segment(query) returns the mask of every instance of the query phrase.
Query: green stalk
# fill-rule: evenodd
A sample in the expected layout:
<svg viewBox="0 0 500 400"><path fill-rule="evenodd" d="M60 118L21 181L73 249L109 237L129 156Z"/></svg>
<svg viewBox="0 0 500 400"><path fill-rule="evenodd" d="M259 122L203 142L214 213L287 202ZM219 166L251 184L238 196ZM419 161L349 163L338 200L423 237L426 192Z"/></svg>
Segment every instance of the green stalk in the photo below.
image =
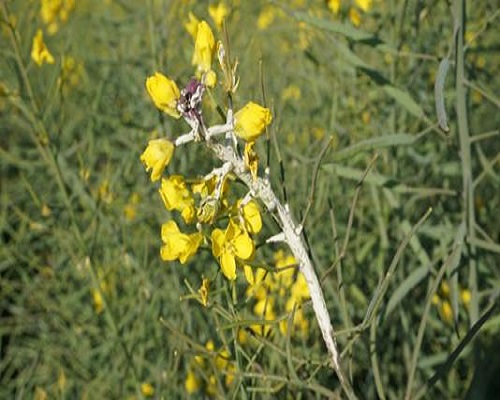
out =
<svg viewBox="0 0 500 400"><path fill-rule="evenodd" d="M463 202L464 213L463 217L466 222L467 234L469 253L469 288L471 292L470 312L470 322L471 326L478 320L479 314L477 275L476 248L474 244L476 237L475 230L474 188L472 176L471 151L471 138L468 123L466 89L465 63L464 40L466 21L466 0L456 0L455 5L456 26L457 30L456 39L456 103L457 123L459 138L463 185Z"/></svg>

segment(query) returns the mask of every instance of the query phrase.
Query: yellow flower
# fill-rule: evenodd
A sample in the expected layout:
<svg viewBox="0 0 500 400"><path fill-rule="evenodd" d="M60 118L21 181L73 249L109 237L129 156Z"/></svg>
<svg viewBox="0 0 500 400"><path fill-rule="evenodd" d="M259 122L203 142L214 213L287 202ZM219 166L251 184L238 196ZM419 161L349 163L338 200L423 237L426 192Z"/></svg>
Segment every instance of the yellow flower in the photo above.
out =
<svg viewBox="0 0 500 400"><path fill-rule="evenodd" d="M201 21L198 25L192 64L197 66L198 72L201 75L210 71L213 57L216 45L215 39L210 27L207 22Z"/></svg>
<svg viewBox="0 0 500 400"><path fill-rule="evenodd" d="M193 39L194 40L196 40L199 22L200 22L192 12L189 12L188 17L189 19L190 20L183 25Z"/></svg>
<svg viewBox="0 0 500 400"><path fill-rule="evenodd" d="M180 96L180 92L175 82L171 80L167 77L157 71L154 76L148 77L146 81L146 88L156 107L175 118L179 118L180 114L177 108L177 102Z"/></svg>
<svg viewBox="0 0 500 400"><path fill-rule="evenodd" d="M254 141L263 133L265 129L272 121L272 116L270 110L253 102L249 102L240 110L235 115L235 131L236 135L247 141Z"/></svg>
<svg viewBox="0 0 500 400"><path fill-rule="evenodd" d="M354 8L350 8L348 14L351 21L353 25L358 26L361 24L361 16L359 12Z"/></svg>
<svg viewBox="0 0 500 400"><path fill-rule="evenodd" d="M266 321L272 321L276 319L276 315L274 309L274 298L269 297L258 300L253 309L254 314L260 318ZM272 328L272 324L254 324L249 327L254 332L259 335L266 336Z"/></svg>
<svg viewBox="0 0 500 400"><path fill-rule="evenodd" d="M104 303L102 295L100 291L96 289L92 289L91 292L93 300L94 309L97 315L103 312L104 308Z"/></svg>
<svg viewBox="0 0 500 400"><path fill-rule="evenodd" d="M293 278L295 270L295 267L297 263L295 259L292 255L285 255L284 250L280 250L275 253L274 258L275 264L277 271L275 275L275 279L277 287L284 287L289 288L293 283Z"/></svg>
<svg viewBox="0 0 500 400"><path fill-rule="evenodd" d="M261 11L258 17L257 22L257 26L259 30L264 30L270 26L273 22L276 16L276 11L274 7L275 6L265 6Z"/></svg>
<svg viewBox="0 0 500 400"><path fill-rule="evenodd" d="M153 396L155 391L153 386L149 383L146 382L141 384L141 391L142 395L146 397L149 397Z"/></svg>
<svg viewBox="0 0 500 400"><path fill-rule="evenodd" d="M467 289L464 289L460 291L460 295L461 299L465 306L467 308L470 303L471 299L472 295L471 296L471 291Z"/></svg>
<svg viewBox="0 0 500 400"><path fill-rule="evenodd" d="M254 181L257 180L258 162L258 156L254 149L255 141L250 141L245 144L244 157L245 165L249 170L251 174Z"/></svg>
<svg viewBox="0 0 500 400"><path fill-rule="evenodd" d="M165 206L169 211L176 210L180 211L183 218L186 223L189 223L193 220L195 215L194 200L182 176L178 175L173 175L167 179L163 178L161 184L159 191Z"/></svg>
<svg viewBox="0 0 500 400"><path fill-rule="evenodd" d="M281 97L283 101L294 100L299 100L301 97L301 92L300 88L295 85L290 85L282 91Z"/></svg>
<svg viewBox="0 0 500 400"><path fill-rule="evenodd" d="M41 6L40 13L43 21L47 26L49 34L53 34L57 32L59 28L59 20L64 23L68 18L69 14L75 6L75 0L41 0Z"/></svg>
<svg viewBox="0 0 500 400"><path fill-rule="evenodd" d="M130 197L129 200L125 206L123 211L126 219L130 221L132 221L136 218L137 214L137 206L139 203L141 199L139 193L135 192L133 192Z"/></svg>
<svg viewBox="0 0 500 400"><path fill-rule="evenodd" d="M217 5L209 5L208 10L208 12L210 16L220 31L222 28L223 22L228 14L229 14L229 10L227 6L226 6L224 2L221 2Z"/></svg>
<svg viewBox="0 0 500 400"><path fill-rule="evenodd" d="M175 147L172 142L164 138L150 140L147 147L140 158L146 167L146 171L151 170L151 181L157 181L161 176L165 168L169 163L173 155Z"/></svg>
<svg viewBox="0 0 500 400"><path fill-rule="evenodd" d="M220 229L215 229L212 233L212 250L213 254L219 261L223 273L228 279L232 280L236 279L236 258L247 260L252 257L254 250L254 244L247 232L232 221L231 220L225 232Z"/></svg>
<svg viewBox="0 0 500 400"><path fill-rule="evenodd" d="M201 383L199 379L193 371L192 369L188 369L188 371L185 382L185 388L188 394L192 394L196 392L200 389Z"/></svg>
<svg viewBox="0 0 500 400"><path fill-rule="evenodd" d="M327 5L330 10L336 15L339 13L341 4L340 0L327 0Z"/></svg>
<svg viewBox="0 0 500 400"><path fill-rule="evenodd" d="M440 286L440 290L441 294L445 297L449 297L450 295L450 288L447 282L446 281L442 281Z"/></svg>
<svg viewBox="0 0 500 400"><path fill-rule="evenodd" d="M453 320L453 311L449 301L446 300L441 303L441 305L440 309L439 309L442 320L450 324Z"/></svg>
<svg viewBox="0 0 500 400"><path fill-rule="evenodd" d="M372 0L355 0L356 5L362 10L362 11L367 12L369 11L372 5Z"/></svg>
<svg viewBox="0 0 500 400"><path fill-rule="evenodd" d="M295 281L292 286L291 291L290 300L293 300L295 303L300 304L305 300L310 298L309 288L305 279L304 275L300 272L299 272Z"/></svg>
<svg viewBox="0 0 500 400"><path fill-rule="evenodd" d="M205 278L203 278L202 283L198 291L202 305L205 307L207 306L208 302L209 285L210 283L209 279Z"/></svg>
<svg viewBox="0 0 500 400"><path fill-rule="evenodd" d="M52 55L49 51L43 39L43 32L39 28L33 39L31 54L31 57L35 63L40 67L43 63L54 64L55 61Z"/></svg>
<svg viewBox="0 0 500 400"><path fill-rule="evenodd" d="M185 234L180 231L175 221L172 220L162 225L161 234L162 240L164 244L161 249L161 258L165 261L172 261L178 259L181 264L185 264L187 260L195 254L202 242L203 238L202 234L198 232L191 234Z"/></svg>

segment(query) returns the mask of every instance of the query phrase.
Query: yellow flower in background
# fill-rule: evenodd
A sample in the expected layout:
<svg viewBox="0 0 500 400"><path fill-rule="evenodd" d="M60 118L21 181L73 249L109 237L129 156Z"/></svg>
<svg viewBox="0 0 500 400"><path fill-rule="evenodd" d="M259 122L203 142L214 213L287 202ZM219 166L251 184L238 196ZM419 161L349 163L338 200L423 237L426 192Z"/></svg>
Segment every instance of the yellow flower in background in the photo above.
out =
<svg viewBox="0 0 500 400"><path fill-rule="evenodd" d="M361 24L361 16L357 9L351 7L349 10L348 15L353 25L358 26Z"/></svg>
<svg viewBox="0 0 500 400"><path fill-rule="evenodd" d="M184 26L187 31L193 39L194 40L196 40L198 28L198 25L200 22L192 12L189 12L188 17L189 20L184 24Z"/></svg>
<svg viewBox="0 0 500 400"><path fill-rule="evenodd" d="M133 192L130 197L129 200L125 206L123 211L126 219L130 221L132 221L136 218L137 214L137 207L140 202L141 199L139 193L135 192Z"/></svg>
<svg viewBox="0 0 500 400"><path fill-rule="evenodd" d="M254 250L254 244L247 232L232 221L230 221L226 230L216 229L212 232L212 253L218 260L224 275L230 280L236 279L236 258L244 260L247 260L252 257Z"/></svg>
<svg viewBox="0 0 500 400"><path fill-rule="evenodd" d="M186 391L188 394L192 394L196 392L200 389L201 385L200 379L197 376L192 369L188 369L188 370L184 386L185 386Z"/></svg>
<svg viewBox="0 0 500 400"><path fill-rule="evenodd" d="M450 288L447 282L446 281L442 281L440 287L440 291L441 295L445 297L449 297L450 295Z"/></svg>
<svg viewBox="0 0 500 400"><path fill-rule="evenodd" d="M185 264L189 258L193 256L197 251L203 240L203 235L198 232L191 234L181 233L175 221L171 220L162 225L161 232L162 240L164 244L161 249L161 258L165 261L171 261L179 259L180 263Z"/></svg>
<svg viewBox="0 0 500 400"><path fill-rule="evenodd" d="M82 63L78 62L71 56L64 56L62 61L60 78L59 76L58 80L58 84L61 85L63 90L67 92L70 89L79 86L81 82L85 72L84 67Z"/></svg>
<svg viewBox="0 0 500 400"><path fill-rule="evenodd" d="M91 293L93 301L94 311L95 309L96 314L100 314L103 312L104 308L104 303L102 295L100 291L96 289L91 289Z"/></svg>
<svg viewBox="0 0 500 400"><path fill-rule="evenodd" d="M52 55L49 51L43 39L43 32L39 28L33 39L31 53L31 57L35 63L40 66L45 63L54 64L55 61Z"/></svg>
<svg viewBox="0 0 500 400"><path fill-rule="evenodd" d="M53 34L57 32L59 28L59 22L66 22L69 16L70 12L74 9L75 5L75 0L41 0L41 5L40 12L42 20L47 26L48 34Z"/></svg>
<svg viewBox="0 0 500 400"><path fill-rule="evenodd" d="M195 215L194 199L185 182L183 177L179 175L173 175L167 179L163 178L161 184L159 191L165 206L169 211L176 210L180 211L183 218L186 223L190 223L194 219Z"/></svg>
<svg viewBox="0 0 500 400"><path fill-rule="evenodd" d="M159 180L165 168L169 163L173 155L175 148L175 146L170 140L163 138L150 140L147 147L140 158L146 167L146 171L151 170L151 181L155 181Z"/></svg>
<svg viewBox="0 0 500 400"><path fill-rule="evenodd" d="M184 385L188 394L193 394L201 389L210 397L221 397L219 385L222 383L226 388L230 386L234 379L236 367L230 352L225 348L216 350L213 340L209 340L205 345L206 351L199 355L197 355L190 361ZM221 377L225 377L224 381Z"/></svg>
<svg viewBox="0 0 500 400"><path fill-rule="evenodd" d="M301 97L301 92L300 88L295 85L290 85L282 91L281 96L281 97L283 101L294 100L299 100Z"/></svg>
<svg viewBox="0 0 500 400"><path fill-rule="evenodd" d="M276 16L276 10L274 6L269 5L262 8L257 20L257 26L259 30L264 30L268 28L274 21Z"/></svg>
<svg viewBox="0 0 500 400"><path fill-rule="evenodd" d="M254 181L258 180L257 179L258 165L258 156L254 149L255 141L246 142L244 152L244 159L245 165L250 172Z"/></svg>
<svg viewBox="0 0 500 400"><path fill-rule="evenodd" d="M141 392L143 396L147 397L151 397L153 396L155 391L153 386L149 383L145 382L141 384Z"/></svg>
<svg viewBox="0 0 500 400"><path fill-rule="evenodd" d="M327 0L327 5L330 10L336 15L339 13L341 4L340 0Z"/></svg>
<svg viewBox="0 0 500 400"><path fill-rule="evenodd" d="M275 274L275 284L277 289L281 288L281 289L290 287L293 283L293 279L295 271L295 267L297 263L295 259L292 255L286 255L283 250L278 250L274 255L275 266L277 270Z"/></svg>
<svg viewBox="0 0 500 400"><path fill-rule="evenodd" d="M299 272L296 279L291 288L290 300L293 300L294 302L299 304L306 300L310 298L309 288L305 279L304 275L300 272Z"/></svg>
<svg viewBox="0 0 500 400"><path fill-rule="evenodd" d="M447 323L451 323L453 320L453 311L450 302L446 300L442 302L440 307L439 310L442 320L446 322Z"/></svg>
<svg viewBox="0 0 500 400"><path fill-rule="evenodd" d="M198 75L202 77L205 74L211 71L212 61L216 46L215 38L210 27L207 22L201 21L198 25L194 51L193 55L192 64L197 66Z"/></svg>
<svg viewBox="0 0 500 400"><path fill-rule="evenodd" d="M364 12L368 12L371 9L372 5L372 0L355 0L355 4Z"/></svg>
<svg viewBox="0 0 500 400"><path fill-rule="evenodd" d="M229 13L229 9L225 3L221 2L217 5L209 5L208 10L208 12L210 16L216 25L219 30L221 30L225 19Z"/></svg>
<svg viewBox="0 0 500 400"><path fill-rule="evenodd" d="M469 289L462 289L460 292L460 297L465 307L468 307L470 303L472 297L471 292Z"/></svg>
<svg viewBox="0 0 500 400"><path fill-rule="evenodd" d="M261 319L263 319L266 321L272 321L276 319L276 314L274 310L274 298L270 297L265 297L258 300L253 309L254 314ZM262 336L267 336L271 330L273 325L271 324L250 324L250 329L255 333Z"/></svg>
<svg viewBox="0 0 500 400"><path fill-rule="evenodd" d="M255 141L265 130L272 120L272 115L269 109L261 106L253 102L249 102L240 110L235 115L235 134L246 141Z"/></svg>
<svg viewBox="0 0 500 400"><path fill-rule="evenodd" d="M200 296L200 301L205 308L208 304L208 298L210 281L206 278L203 278L202 283L198 291L198 292Z"/></svg>
<svg viewBox="0 0 500 400"><path fill-rule="evenodd" d="M146 88L156 107L175 118L179 118L180 114L177 108L177 102L180 96L180 92L175 82L162 74L156 71L155 75L148 77L146 81Z"/></svg>

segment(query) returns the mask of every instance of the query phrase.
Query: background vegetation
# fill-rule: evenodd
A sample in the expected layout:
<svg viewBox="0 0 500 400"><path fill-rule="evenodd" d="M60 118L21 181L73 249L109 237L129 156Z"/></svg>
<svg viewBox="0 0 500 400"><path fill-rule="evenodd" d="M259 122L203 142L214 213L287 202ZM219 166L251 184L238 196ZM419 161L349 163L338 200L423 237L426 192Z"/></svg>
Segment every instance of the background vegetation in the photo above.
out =
<svg viewBox="0 0 500 400"><path fill-rule="evenodd" d="M309 245L323 286L346 367L360 398L417 398L426 393L432 398L487 398L498 391L500 317L498 310L500 234L499 117L500 99L498 31L499 10L497 1L458 1L383 0L368 2L336 1L228 2L226 22L232 55L239 59L240 88L234 102L265 101L275 115L270 137L275 141L269 162L276 189L285 193L298 221L311 198L315 200L304 224ZM215 381L215 396L234 398L315 398L341 395L323 347L310 305L303 306L310 325L305 335L255 335L250 343L240 343L236 315L245 315L244 286L236 286L235 298L208 249L185 266L160 261L160 225L170 217L138 159L150 138L163 134L173 137L188 130L185 124L161 117L144 91L145 78L158 70L184 84L191 75L192 38L184 28L189 12L209 22L219 38L223 36L207 9L220 3L183 0L109 1L80 0L50 23L42 17L40 1L2 0L0 53L0 288L0 398L185 398L185 382L196 354L208 360L197 371L200 381ZM208 172L213 161L194 145L177 152L168 170L193 176ZM56 63L37 66L30 57L33 37L40 28ZM220 367L204 346L210 340L229 351L235 379L226 386L227 371ZM211 277L210 306L205 308L196 299L202 276ZM320 152L332 138L322 160L313 194L310 188ZM261 259L271 260L276 247L262 250ZM259 143L260 159L265 160L267 143ZM220 308L228 309L235 320L228 320ZM273 221L266 221L266 232L273 233ZM202 396L209 386L203 386L194 396ZM284 167L284 179L280 179L280 159Z"/></svg>

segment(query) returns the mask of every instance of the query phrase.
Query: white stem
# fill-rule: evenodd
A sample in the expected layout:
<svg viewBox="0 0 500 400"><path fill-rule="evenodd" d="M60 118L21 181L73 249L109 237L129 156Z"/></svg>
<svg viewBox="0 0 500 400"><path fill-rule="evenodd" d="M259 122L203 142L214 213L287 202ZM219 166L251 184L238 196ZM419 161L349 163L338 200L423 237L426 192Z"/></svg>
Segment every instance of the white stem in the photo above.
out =
<svg viewBox="0 0 500 400"><path fill-rule="evenodd" d="M272 189L266 173L265 178L259 177L254 179L246 167L243 159L236 153L231 141L222 144L209 139L219 134L234 135L233 128L234 124L232 110L228 110L226 124L213 126L206 131L206 144L224 164L221 169L225 173L232 170L240 180L244 182L249 189L252 196L261 200L270 213L277 212L282 231L268 240L281 240L287 243L299 266L300 271L304 276L307 283L313 307L323 339L329 353L333 367L346 394L349 399L357 399L348 380L343 374L333 328L320 284L311 261L307 252L305 244L301 236L302 226L294 223L291 213L287 204L282 204ZM178 138L175 143L176 145L183 144L196 139L199 135L193 131Z"/></svg>
<svg viewBox="0 0 500 400"><path fill-rule="evenodd" d="M230 146L224 146L219 143L207 142L207 146L215 153L220 160L233 166L233 171L239 179L243 181L250 190L254 197L259 198L270 212L277 211L285 241L292 252L307 283L313 307L323 339L329 353L333 367L345 392L349 399L357 399L348 380L344 375L340 364L339 355L333 329L321 287L306 249L305 244L301 236L302 227L295 224L287 205L282 205L272 189L269 180L258 177L255 181L245 166L244 160L238 156ZM279 233L276 237L283 238Z"/></svg>

